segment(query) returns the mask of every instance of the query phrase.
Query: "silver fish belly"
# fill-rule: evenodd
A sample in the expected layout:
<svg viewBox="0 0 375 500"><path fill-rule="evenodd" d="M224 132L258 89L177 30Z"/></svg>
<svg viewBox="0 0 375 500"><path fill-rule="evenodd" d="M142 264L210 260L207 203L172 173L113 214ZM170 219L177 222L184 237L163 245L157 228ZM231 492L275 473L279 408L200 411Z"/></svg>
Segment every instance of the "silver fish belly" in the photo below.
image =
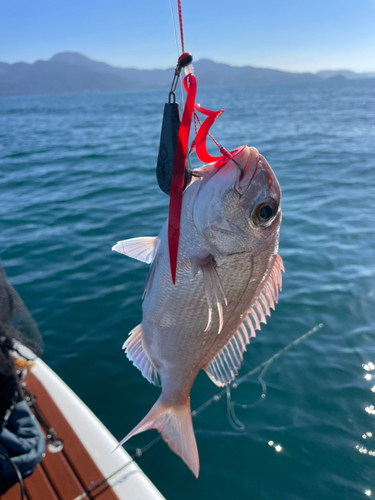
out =
<svg viewBox="0 0 375 500"><path fill-rule="evenodd" d="M173 451L182 458L197 478L199 473L199 460L190 411L190 390L199 370L204 369L215 385L224 386L231 382L238 373L247 345L275 306L281 284L282 261L277 252L281 219L280 188L272 169L255 148L246 147L237 157L244 173L231 161L219 170L210 165L197 170L201 174L185 191L183 199L176 285L171 280L166 222L157 238L137 238L117 243L112 249L151 264L145 287L145 296L142 309L142 323L133 330L124 345L128 357L149 381L162 387L161 395L146 417L125 437L121 444L134 435L149 429L156 428Z"/></svg>

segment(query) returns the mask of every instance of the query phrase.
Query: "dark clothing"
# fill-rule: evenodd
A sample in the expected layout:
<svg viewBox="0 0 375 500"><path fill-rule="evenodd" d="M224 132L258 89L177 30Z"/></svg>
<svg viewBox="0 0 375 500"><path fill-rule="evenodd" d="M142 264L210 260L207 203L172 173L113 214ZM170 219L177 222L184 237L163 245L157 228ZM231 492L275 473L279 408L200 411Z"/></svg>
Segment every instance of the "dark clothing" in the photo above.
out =
<svg viewBox="0 0 375 500"><path fill-rule="evenodd" d="M37 325L14 288L10 285L0 263L0 495L19 480L16 470L17 467L23 478L32 473L35 466L41 461L46 445L43 433L28 405L23 399L19 378L15 371L11 350L16 351L26 358L30 359L29 353L33 356L42 354L43 344ZM28 350L21 352L25 346Z"/></svg>
<svg viewBox="0 0 375 500"><path fill-rule="evenodd" d="M0 263L0 344L1 339L11 347L16 341L30 349L36 356L40 356L43 351L43 342L38 328L34 320L18 294L14 288L8 281ZM7 362L7 355L0 351L0 373L9 373L9 365Z"/></svg>
<svg viewBox="0 0 375 500"><path fill-rule="evenodd" d="M21 391L19 385L18 378L15 374L14 365L13 361L10 355L10 351L25 346L33 352L36 356L40 356L43 351L43 344L41 336L37 326L22 300L13 287L8 281L5 273L0 263L0 430L2 420L7 411L12 405L20 400Z"/></svg>
<svg viewBox="0 0 375 500"><path fill-rule="evenodd" d="M4 493L7 489L18 481L14 467L10 464L8 459L2 457L2 455L10 458L13 463L17 466L21 473L22 477L26 477L31 474L34 468L41 460L45 451L46 444L43 433L39 425L31 411L26 401L21 401L15 407L6 425L0 434L0 494Z"/></svg>
<svg viewBox="0 0 375 500"><path fill-rule="evenodd" d="M22 392L19 383L19 379L16 374L13 361L9 353L10 343L1 331L1 323L0 325L0 360L2 364L2 368L0 371L0 432L4 424L4 420L11 409L16 403L22 400Z"/></svg>

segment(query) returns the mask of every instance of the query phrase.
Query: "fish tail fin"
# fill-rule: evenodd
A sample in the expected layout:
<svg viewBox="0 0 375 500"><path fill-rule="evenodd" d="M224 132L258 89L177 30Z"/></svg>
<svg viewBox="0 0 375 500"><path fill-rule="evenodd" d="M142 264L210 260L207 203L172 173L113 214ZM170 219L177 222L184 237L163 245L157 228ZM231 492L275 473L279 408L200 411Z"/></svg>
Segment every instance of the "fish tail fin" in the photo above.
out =
<svg viewBox="0 0 375 500"><path fill-rule="evenodd" d="M199 458L190 409L190 399L188 398L185 405L179 406L171 406L164 403L160 397L149 412L133 430L118 444L121 445L133 436L150 429L156 429L161 433L162 437L172 451L180 457L190 469L196 478L198 478L199 472Z"/></svg>

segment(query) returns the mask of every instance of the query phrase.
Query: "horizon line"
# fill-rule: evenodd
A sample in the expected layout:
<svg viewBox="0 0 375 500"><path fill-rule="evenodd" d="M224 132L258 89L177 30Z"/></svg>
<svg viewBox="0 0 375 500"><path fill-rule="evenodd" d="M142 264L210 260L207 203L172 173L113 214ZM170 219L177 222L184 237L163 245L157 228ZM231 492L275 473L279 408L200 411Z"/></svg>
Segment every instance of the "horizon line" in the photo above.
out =
<svg viewBox="0 0 375 500"><path fill-rule="evenodd" d="M299 71L294 71L272 67L254 66L250 64L238 65L232 64L228 62L218 61L207 57L203 57L196 60L196 63L203 60L213 62L216 64L223 64L235 68L241 68L250 67L260 69L267 69L289 73L300 74L317 74L321 72L330 71L334 72L347 71L359 75L371 73L375 73L375 69L372 71L366 71L358 72L348 68L332 69L322 69L314 71L309 71L305 70ZM16 64L22 64L22 63L31 65L40 61L47 62L54 58L56 55L65 54L72 54L79 55L97 63L103 63L115 68L126 69L134 69L140 71L155 71L159 70L164 71L172 69L172 70L176 67L173 65L166 67L146 68L142 68L131 66L120 66L101 60L94 59L78 51L62 51L54 53L49 59L37 59L32 62L20 61L10 62L4 61L0 61L2 63L11 65ZM194 60L193 65L194 67Z"/></svg>

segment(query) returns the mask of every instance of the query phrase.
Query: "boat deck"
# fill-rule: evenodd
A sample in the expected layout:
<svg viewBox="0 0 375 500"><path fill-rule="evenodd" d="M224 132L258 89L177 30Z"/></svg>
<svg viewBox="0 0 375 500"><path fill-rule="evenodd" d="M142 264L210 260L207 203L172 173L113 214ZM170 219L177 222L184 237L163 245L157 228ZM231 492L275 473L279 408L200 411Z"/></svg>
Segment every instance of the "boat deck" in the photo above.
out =
<svg viewBox="0 0 375 500"><path fill-rule="evenodd" d="M36 401L46 419L53 427L58 437L64 440L64 446L62 452L52 453L47 449L46 454L42 461L35 469L33 474L24 480L25 490L27 500L72 500L84 493L92 481L96 482L104 477L61 412L39 380L31 373L26 380L28 391L36 397ZM90 494L87 498L105 500L119 500L118 497L106 482L102 487ZM1 500L20 500L20 486L16 483L6 494L1 496Z"/></svg>
<svg viewBox="0 0 375 500"><path fill-rule="evenodd" d="M152 499L163 500L164 498L124 450L120 448L113 453L117 441L82 402L46 364L39 360L35 368L26 380L27 389L36 399L37 404L47 422L54 430L58 439L64 440L64 447L60 452L53 453L47 449L45 456L32 475L24 479L25 493L25 500L75 500L94 484L98 483L120 467L130 462L128 467L118 475L88 494L83 498L102 500L135 500ZM16 484L2 496L0 500L20 500L20 485Z"/></svg>

